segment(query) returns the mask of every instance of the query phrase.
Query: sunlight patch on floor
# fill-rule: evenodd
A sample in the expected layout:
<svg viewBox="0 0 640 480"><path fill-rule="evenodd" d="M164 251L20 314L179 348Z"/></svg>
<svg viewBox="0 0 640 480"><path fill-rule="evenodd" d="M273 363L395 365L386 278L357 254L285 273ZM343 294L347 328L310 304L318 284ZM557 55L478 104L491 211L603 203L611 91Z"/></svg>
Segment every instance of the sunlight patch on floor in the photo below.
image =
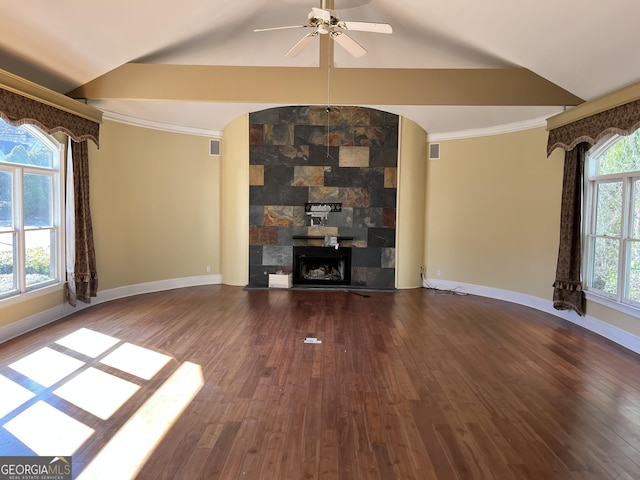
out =
<svg viewBox="0 0 640 480"><path fill-rule="evenodd" d="M5 424L4 428L17 438L38 455L45 456L70 456L93 434L94 430L57 409L42 401L38 401Z"/></svg>
<svg viewBox="0 0 640 480"><path fill-rule="evenodd" d="M95 430L60 410L63 400L103 420L108 420L137 394L142 394L147 382L160 373L173 357L86 328L82 328L54 342L55 346L42 348L6 366L26 378L0 375L0 416L9 419L1 426L9 433L36 455L51 456L71 456L95 434ZM133 478L204 384L202 371L199 365L186 362L178 367L158 389L145 392L146 401L108 441L78 478L95 478L118 479ZM57 345L86 356L86 362L57 350Z"/></svg>
<svg viewBox="0 0 640 480"><path fill-rule="evenodd" d="M0 418L4 416L35 396L35 394L29 390L1 375L0 376Z"/></svg>
<svg viewBox="0 0 640 480"><path fill-rule="evenodd" d="M101 360L101 363L134 375L145 380L149 380L168 363L171 357L145 348L128 343L125 343Z"/></svg>
<svg viewBox="0 0 640 480"><path fill-rule="evenodd" d="M60 345L93 358L97 357L121 341L117 338L85 328L81 328L55 342Z"/></svg>
<svg viewBox="0 0 640 480"><path fill-rule="evenodd" d="M91 367L76 376L57 389L53 393L101 419L106 420L112 416L134 393L140 389L138 385Z"/></svg>
<svg viewBox="0 0 640 480"><path fill-rule="evenodd" d="M81 361L47 347L45 347L9 365L9 367L45 387L49 387L61 380L80 368L86 364Z"/></svg>
<svg viewBox="0 0 640 480"><path fill-rule="evenodd" d="M158 444L204 384L201 366L185 361L130 418L124 426L117 432L79 475L77 480L100 479L110 480L117 479L122 480L134 478Z"/></svg>

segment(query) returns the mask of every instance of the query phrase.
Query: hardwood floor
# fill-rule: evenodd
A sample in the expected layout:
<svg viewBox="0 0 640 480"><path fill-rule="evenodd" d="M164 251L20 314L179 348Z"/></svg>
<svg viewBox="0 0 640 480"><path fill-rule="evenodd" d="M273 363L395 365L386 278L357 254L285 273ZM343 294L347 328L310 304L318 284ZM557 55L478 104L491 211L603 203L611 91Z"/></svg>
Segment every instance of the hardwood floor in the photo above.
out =
<svg viewBox="0 0 640 480"><path fill-rule="evenodd" d="M0 451L2 455L73 455L74 478L204 479L640 479L640 356L552 316L517 305L474 296L460 296L421 289L382 293L319 291L253 290L217 285L148 294L100 304L0 346L0 376L32 393L30 397L0 411ZM65 413L75 422L48 433L43 425L30 425L35 406L48 413L44 405ZM54 358L79 360L48 382L32 378L26 358L46 363L55 375ZM91 429L63 448L78 423ZM90 378L89 371L98 381L75 392L71 388ZM94 404L115 399L115 405L94 410ZM123 362L116 361L125 350L134 354ZM305 337L317 337L322 344L304 343Z"/></svg>

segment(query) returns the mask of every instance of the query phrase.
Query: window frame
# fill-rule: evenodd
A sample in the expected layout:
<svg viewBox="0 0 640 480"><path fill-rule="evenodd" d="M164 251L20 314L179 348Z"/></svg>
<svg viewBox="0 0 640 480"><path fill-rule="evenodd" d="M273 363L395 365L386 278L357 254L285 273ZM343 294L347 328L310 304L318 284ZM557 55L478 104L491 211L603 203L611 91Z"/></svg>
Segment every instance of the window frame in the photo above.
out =
<svg viewBox="0 0 640 480"><path fill-rule="evenodd" d="M630 265L631 243L640 241L640 239L632 237L634 221L634 213L633 208L634 196L640 195L640 191L634 188L634 182L640 179L640 170L597 175L594 173L596 160L624 136L615 134L606 137L587 153L584 177L583 228L583 288L588 299L640 318L640 300L635 300L628 298L628 292L630 276ZM592 286L592 282L595 242L597 238L606 239L615 239L619 242L618 251L618 261L616 293L612 294ZM597 208L596 209L598 185L620 182L622 186L622 194L620 218L621 224L619 236L603 234L598 234L596 230Z"/></svg>
<svg viewBox="0 0 640 480"><path fill-rule="evenodd" d="M65 223L64 200L65 191L64 176L64 155L66 151L65 145L54 137L46 134L34 126L26 124L18 127L24 129L52 152L52 167L44 167L5 162L0 161L0 171L7 171L13 174L12 182L13 192L12 200L13 206L13 227L9 229L3 229L3 233L14 233L16 237L15 266L17 281L16 289L0 293L0 304L4 307L32 298L63 290L66 283L65 234ZM45 176L51 178L51 225L43 227L28 227L24 225L24 196L23 187L25 174L32 174ZM27 286L26 273L26 246L25 233L45 230L53 231L53 236L50 248L52 274L50 279Z"/></svg>

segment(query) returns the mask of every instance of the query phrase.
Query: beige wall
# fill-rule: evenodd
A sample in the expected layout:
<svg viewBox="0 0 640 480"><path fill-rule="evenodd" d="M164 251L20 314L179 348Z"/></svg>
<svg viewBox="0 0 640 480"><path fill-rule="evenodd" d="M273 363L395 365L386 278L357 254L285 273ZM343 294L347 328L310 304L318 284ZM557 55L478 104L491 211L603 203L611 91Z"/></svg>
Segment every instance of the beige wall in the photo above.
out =
<svg viewBox="0 0 640 480"><path fill-rule="evenodd" d="M558 243L560 198L563 166L562 154L556 152L548 159L545 152L547 132L542 128L522 132L442 142L440 146L440 160L428 160L427 201L427 277L436 278L436 271L441 270L441 279L485 286L528 294L550 300L555 272Z"/></svg>
<svg viewBox="0 0 640 480"><path fill-rule="evenodd" d="M414 122L405 118L401 118L398 170L398 178L396 262L396 288L412 288L421 287L420 267L424 265L426 176L426 134L422 128Z"/></svg>
<svg viewBox="0 0 640 480"><path fill-rule="evenodd" d="M4 306L0 304L0 328L17 321L50 309L61 308L65 301L65 295L64 291L60 290L47 295L39 296L28 301L24 301L12 303L8 306ZM0 341L2 341L1 336Z"/></svg>
<svg viewBox="0 0 640 480"><path fill-rule="evenodd" d="M100 290L155 281L220 273L219 243L220 233L219 187L220 169L219 158L209 156L209 139L205 137L170 133L107 121L101 126L101 147L90 149L91 202Z"/></svg>
<svg viewBox="0 0 640 480"><path fill-rule="evenodd" d="M221 194L222 218L221 241L221 264L222 282L229 285L244 286L248 285L249 265L249 115L245 114L231 122L225 127L222 145Z"/></svg>

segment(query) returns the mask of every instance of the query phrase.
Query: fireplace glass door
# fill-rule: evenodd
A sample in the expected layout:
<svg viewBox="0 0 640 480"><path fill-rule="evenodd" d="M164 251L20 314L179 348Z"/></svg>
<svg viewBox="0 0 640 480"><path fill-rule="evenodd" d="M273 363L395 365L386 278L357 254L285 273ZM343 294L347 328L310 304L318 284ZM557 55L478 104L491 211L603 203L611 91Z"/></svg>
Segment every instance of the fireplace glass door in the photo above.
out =
<svg viewBox="0 0 640 480"><path fill-rule="evenodd" d="M304 246L302 247L294 247L294 259L292 284L297 285L322 285L326 286L335 285L351 285L351 247L342 247L338 248L330 247L314 247Z"/></svg>

